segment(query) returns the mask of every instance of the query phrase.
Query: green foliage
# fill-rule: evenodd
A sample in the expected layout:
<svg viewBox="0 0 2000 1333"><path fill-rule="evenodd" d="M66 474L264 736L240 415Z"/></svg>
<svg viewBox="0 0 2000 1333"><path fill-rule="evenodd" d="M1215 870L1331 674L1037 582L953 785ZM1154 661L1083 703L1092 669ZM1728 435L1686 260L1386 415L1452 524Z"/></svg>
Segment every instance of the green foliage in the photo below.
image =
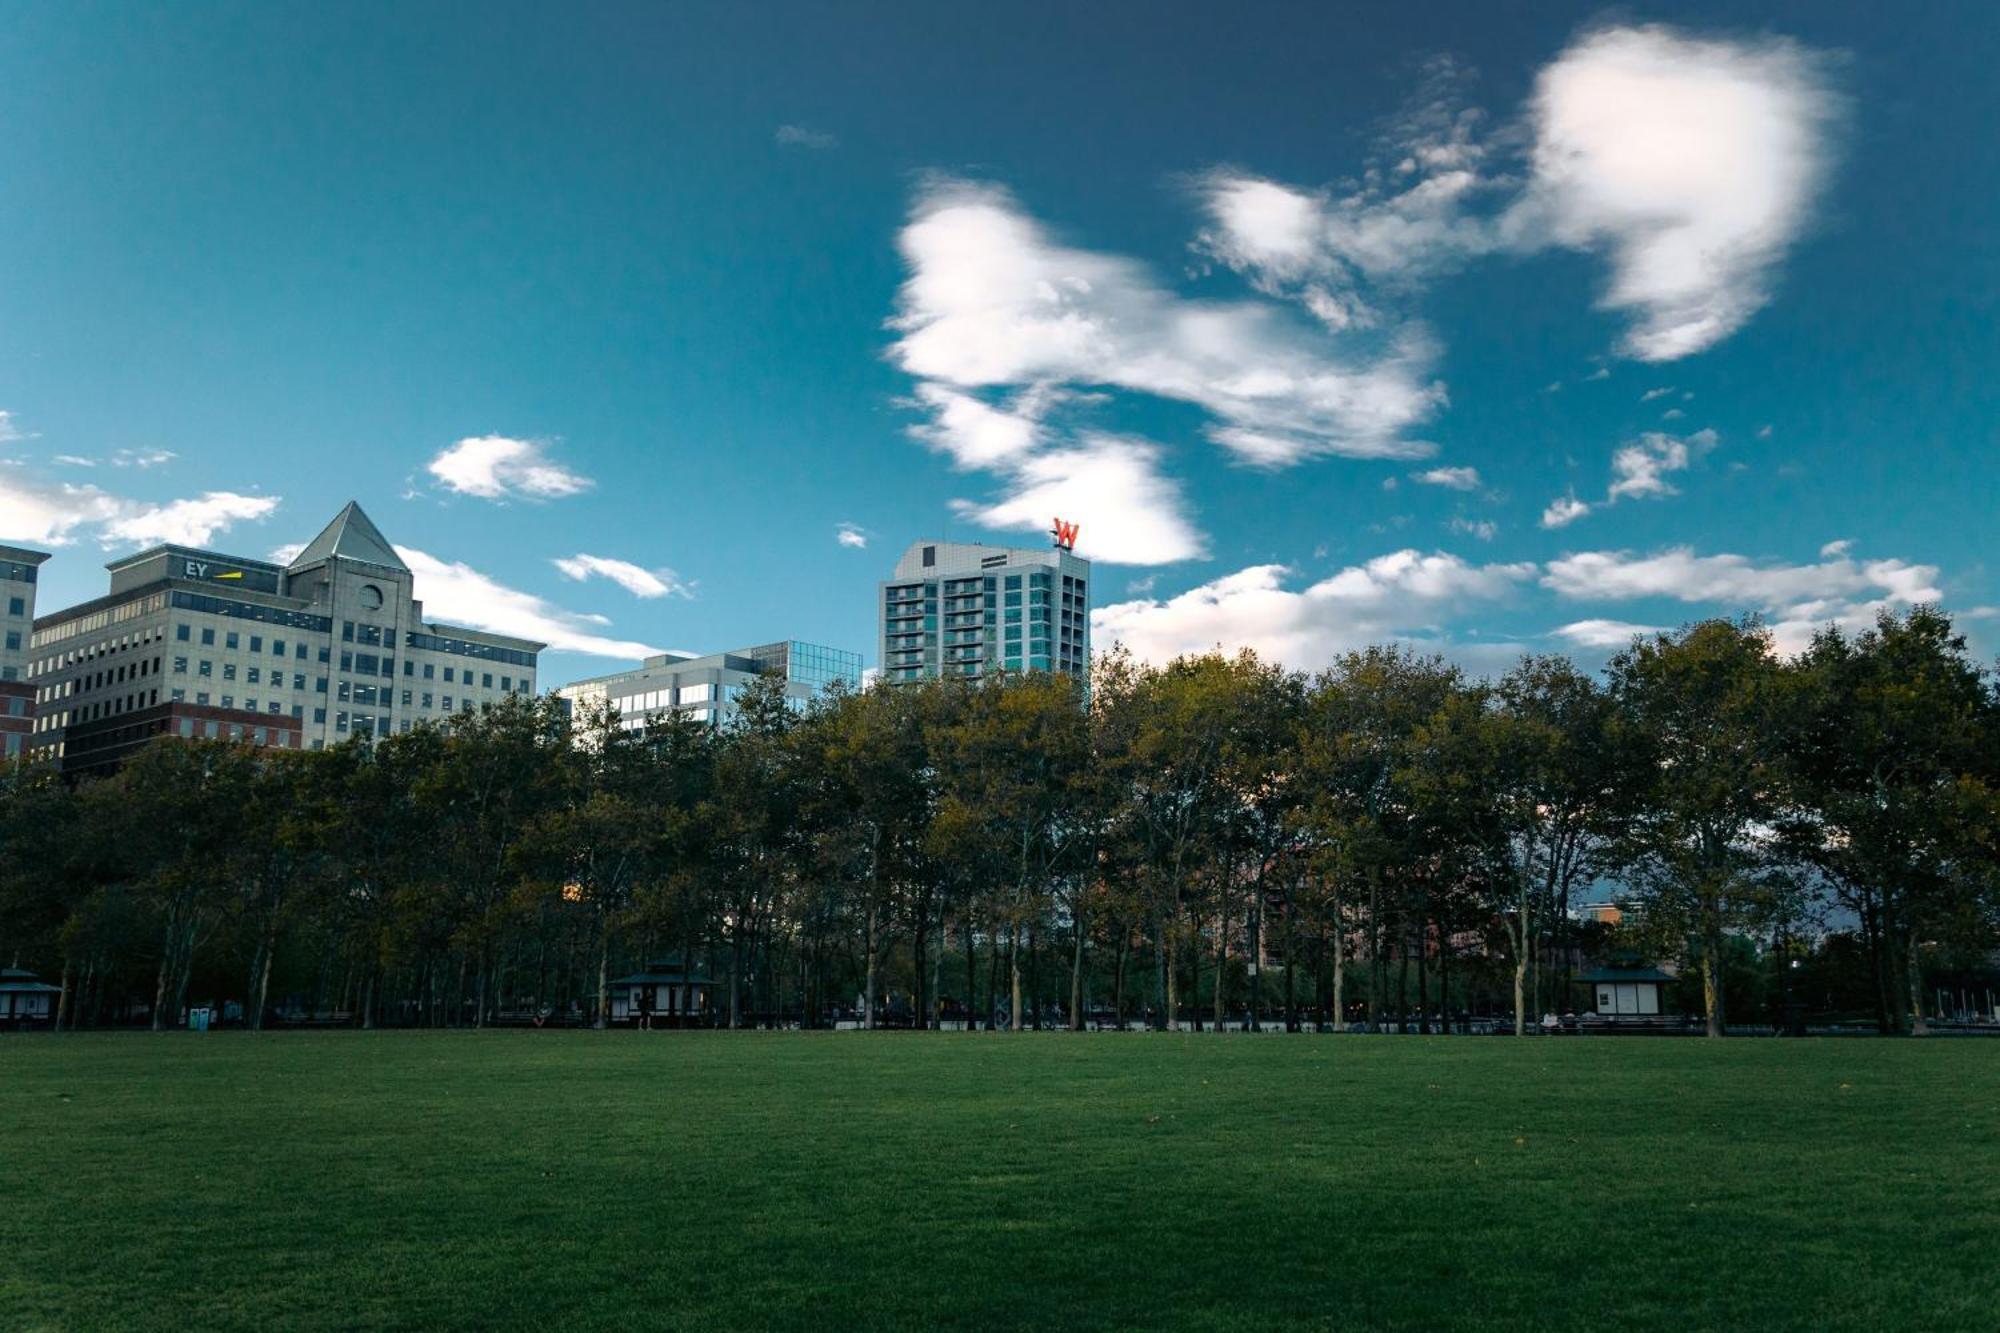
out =
<svg viewBox="0 0 2000 1333"><path fill-rule="evenodd" d="M747 688L719 730L678 715L640 729L603 710L571 715L554 698L524 699L310 755L162 738L109 779L72 788L31 769L0 774L0 960L22 959L63 982L65 1026L176 1018L190 995L244 1001L249 1019L412 1025L609 1022L614 976L664 956L712 978L717 1023L1077 1026L1107 1018L1218 1028L1253 1016L1287 1026L1385 1024L1429 1032L1464 1011L1531 1020L1578 1006L1573 976L1617 947L1700 976L1698 1002L1719 1034L1731 1016L1772 1022L1778 965L1833 934L1865 964L1879 1025L1923 1030L1928 981L1983 982L2000 912L2000 698L1943 615L1921 607L1857 633L1829 628L1795 661L1780 660L1758 624L1710 621L1637 641L1597 679L1559 657L1528 657L1496 681L1471 680L1445 660L1388 646L1351 653L1311 678L1242 652L1144 664L1113 649L1085 683L1047 673L838 691L804 708L774 679ZM1582 921L1580 904L1611 895L1624 911L1616 927ZM1852 985L1821 986L1828 1007L1852 1008Z"/></svg>

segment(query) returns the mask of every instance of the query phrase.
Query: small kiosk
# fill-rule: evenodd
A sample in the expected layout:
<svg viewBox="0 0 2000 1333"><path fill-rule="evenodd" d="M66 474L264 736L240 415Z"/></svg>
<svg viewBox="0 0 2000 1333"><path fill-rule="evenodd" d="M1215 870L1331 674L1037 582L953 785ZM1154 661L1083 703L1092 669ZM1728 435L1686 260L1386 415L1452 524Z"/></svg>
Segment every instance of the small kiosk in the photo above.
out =
<svg viewBox="0 0 2000 1333"><path fill-rule="evenodd" d="M1654 967L1605 967L1580 974L1576 980L1591 987L1594 998L1593 1014L1600 1019L1611 1021L1645 1019L1657 1022L1667 1011L1663 1003L1663 990L1676 982L1677 978Z"/></svg>
<svg viewBox="0 0 2000 1333"><path fill-rule="evenodd" d="M0 1029L47 1026L53 1024L61 988L40 981L34 973L10 966L0 970Z"/></svg>
<svg viewBox="0 0 2000 1333"><path fill-rule="evenodd" d="M652 963L645 971L616 979L609 984L613 1024L633 1026L681 1027L706 1026L711 1020L711 979L694 973L676 960L662 960Z"/></svg>

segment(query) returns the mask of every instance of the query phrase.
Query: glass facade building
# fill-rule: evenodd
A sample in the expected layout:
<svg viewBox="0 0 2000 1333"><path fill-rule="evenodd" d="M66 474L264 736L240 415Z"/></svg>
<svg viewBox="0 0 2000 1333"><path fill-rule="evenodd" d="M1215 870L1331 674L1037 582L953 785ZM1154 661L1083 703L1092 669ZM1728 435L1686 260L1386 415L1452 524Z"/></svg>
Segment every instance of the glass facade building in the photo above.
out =
<svg viewBox="0 0 2000 1333"><path fill-rule="evenodd" d="M1090 564L1064 548L1028 549L939 541L912 544L878 590L880 662L885 679L898 683L945 676L976 678L1002 672L1051 671L1084 676L1090 663L1089 614Z"/></svg>
<svg viewBox="0 0 2000 1333"><path fill-rule="evenodd" d="M657 717L675 710L709 725L726 724L744 688L762 677L775 676L785 681L785 696L801 708L837 683L855 689L860 683L862 659L858 653L793 640L703 656L671 653L651 657L635 670L576 681L556 691L575 711L609 704L617 709L622 727L639 730Z"/></svg>

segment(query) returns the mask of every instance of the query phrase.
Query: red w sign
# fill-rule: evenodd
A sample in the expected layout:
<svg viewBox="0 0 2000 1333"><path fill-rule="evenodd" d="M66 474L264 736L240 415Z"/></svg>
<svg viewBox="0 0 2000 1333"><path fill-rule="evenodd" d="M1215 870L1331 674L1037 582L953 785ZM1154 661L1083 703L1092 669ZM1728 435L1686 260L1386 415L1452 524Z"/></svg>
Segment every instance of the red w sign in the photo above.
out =
<svg viewBox="0 0 2000 1333"><path fill-rule="evenodd" d="M1072 522L1067 523L1057 517L1051 530L1056 549L1068 551L1073 549L1079 529L1079 524Z"/></svg>

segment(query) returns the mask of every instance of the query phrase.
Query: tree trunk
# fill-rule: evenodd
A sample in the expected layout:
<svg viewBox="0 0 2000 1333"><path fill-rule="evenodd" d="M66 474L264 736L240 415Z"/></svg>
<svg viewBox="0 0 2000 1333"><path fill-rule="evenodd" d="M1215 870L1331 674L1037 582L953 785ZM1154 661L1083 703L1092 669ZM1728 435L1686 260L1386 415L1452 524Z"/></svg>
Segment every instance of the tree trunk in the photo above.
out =
<svg viewBox="0 0 2000 1333"><path fill-rule="evenodd" d="M864 929L865 973L863 1029L870 1030L874 1029L878 972L877 907L872 899L865 915Z"/></svg>
<svg viewBox="0 0 2000 1333"><path fill-rule="evenodd" d="M1083 970L1084 956L1084 930L1081 912L1072 912L1073 949L1070 990L1070 1011L1068 1028L1072 1031L1082 1031L1084 1026Z"/></svg>
<svg viewBox="0 0 2000 1333"><path fill-rule="evenodd" d="M1702 975L1704 1005L1706 1020L1705 1035L1712 1038L1724 1037L1726 1028L1722 974L1721 970L1722 936L1719 922L1711 921L1705 925L1703 946Z"/></svg>
<svg viewBox="0 0 2000 1333"><path fill-rule="evenodd" d="M1344 966L1344 931L1339 904L1337 899L1334 906L1334 927L1331 941L1332 963L1332 1003L1331 1022L1332 1032L1339 1033L1345 1032L1344 1000L1345 971Z"/></svg>
<svg viewBox="0 0 2000 1333"><path fill-rule="evenodd" d="M1368 1003L1368 1024L1371 1031L1381 1031L1380 1007L1381 997L1386 985L1386 962L1382 947L1383 934L1380 919L1380 880L1379 867L1371 864L1369 871L1369 914L1368 933L1370 954L1371 982Z"/></svg>
<svg viewBox="0 0 2000 1333"><path fill-rule="evenodd" d="M1121 921L1118 930L1118 944L1114 957L1112 1008L1115 1024L1120 1031L1125 1029L1125 980L1130 941L1125 926Z"/></svg>
<svg viewBox="0 0 2000 1333"><path fill-rule="evenodd" d="M1023 1030L1022 997L1022 973L1020 955L1020 923L1017 921L1010 923L1009 938L1010 1004L1009 1029L1017 1033Z"/></svg>
<svg viewBox="0 0 2000 1333"><path fill-rule="evenodd" d="M153 1032L163 1032L168 1026L167 1007L171 993L176 942L176 933L170 919L163 936L161 958L157 975L151 1026Z"/></svg>
<svg viewBox="0 0 2000 1333"><path fill-rule="evenodd" d="M259 960L253 974L250 1002L246 1007L246 1022L251 1029L261 1031L263 1027L276 942L275 913L258 950Z"/></svg>
<svg viewBox="0 0 2000 1333"><path fill-rule="evenodd" d="M609 970L610 933L608 914L600 910L600 936L597 965L597 979L595 1013L593 1028L604 1031L609 1026L611 1014L611 1003L608 974Z"/></svg>
<svg viewBox="0 0 2000 1333"><path fill-rule="evenodd" d="M965 998L966 1028L968 1034L979 1030L977 1004L977 970L976 937L970 912L962 924L965 940L966 972L966 994Z"/></svg>
<svg viewBox="0 0 2000 1333"><path fill-rule="evenodd" d="M1907 968L1911 1023L1910 1036L1923 1037L1929 1035L1929 1025L1925 1011L1923 989L1923 972L1918 931L1913 922L1906 925L1908 939L1907 958Z"/></svg>

